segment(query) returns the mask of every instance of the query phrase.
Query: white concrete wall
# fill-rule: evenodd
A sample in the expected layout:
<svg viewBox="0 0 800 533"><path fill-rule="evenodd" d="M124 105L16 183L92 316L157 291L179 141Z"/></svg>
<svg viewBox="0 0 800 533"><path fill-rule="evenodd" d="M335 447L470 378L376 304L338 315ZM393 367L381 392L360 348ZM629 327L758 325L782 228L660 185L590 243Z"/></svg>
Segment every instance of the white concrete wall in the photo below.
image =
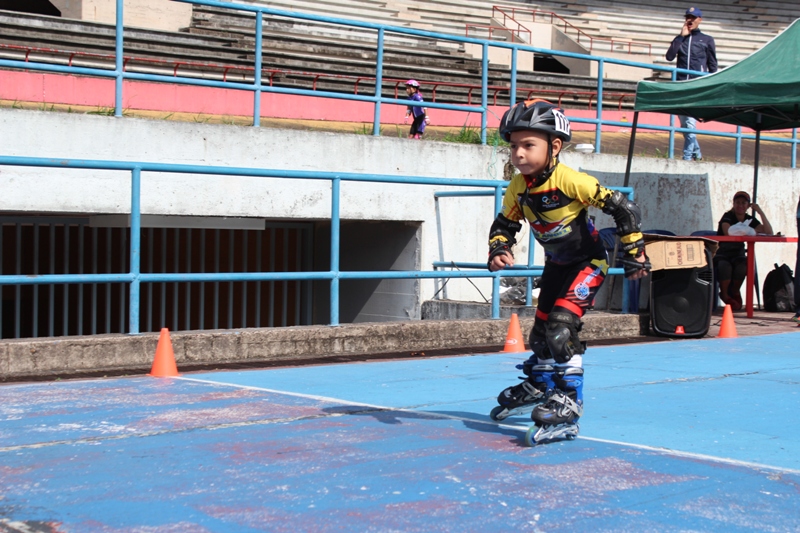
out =
<svg viewBox="0 0 800 533"><path fill-rule="evenodd" d="M78 19L82 19L82 8L83 0L50 0L53 5L61 11L61 16L65 18Z"/></svg>
<svg viewBox="0 0 800 533"><path fill-rule="evenodd" d="M189 26L191 19L192 8L191 4L163 0L156 2L149 0L125 0L123 6L124 25L127 26L167 31L178 31ZM50 0L54 5L61 10L63 17L95 22L114 24L116 20L116 0Z"/></svg>
<svg viewBox="0 0 800 533"><path fill-rule="evenodd" d="M638 81L651 74L642 68L622 65L608 62L604 62L603 71L603 79ZM603 52L601 56L605 57L641 63L653 63L654 56L642 54L630 54L619 52ZM595 61L589 63L591 68L589 75L596 79L599 71L599 63ZM600 52L594 52L595 56Z"/></svg>
<svg viewBox="0 0 800 533"><path fill-rule="evenodd" d="M561 30L557 28L553 28L551 44L549 48L553 50L589 55L588 50ZM590 76L593 62L587 60L558 56L555 58L567 67L571 75L576 76Z"/></svg>
<svg viewBox="0 0 800 533"><path fill-rule="evenodd" d="M137 161L240 167L500 180L506 155L492 147L348 134L202 124L6 109L0 109L0 155L56 158ZM142 180L142 213L149 214L314 219L327 219L330 214L330 183L326 180L290 180L144 173ZM645 229L669 229L681 235L700 229L716 229L716 221L731 205L735 190L752 190L752 166L687 162L657 158L637 158L633 161L631 183L643 212ZM125 213L129 211L129 173L122 172L0 166L0 212L63 213ZM433 192L451 187L362 183L342 183L341 217L345 219L421 221L422 268L430 271L432 262L441 259ZM494 217L493 202L490 198L440 198L444 260L485 262L488 230ZM758 199L776 230L796 237L795 208L800 190L800 176L797 170L766 167L760 170ZM561 158L566 165L594 173L607 185L622 185L625 157L567 152ZM775 262L794 265L794 244L759 244L758 265L761 282ZM477 288L465 280L451 280L446 287L450 299L478 301L490 296L490 281L475 279ZM431 299L437 288L431 279L422 282L421 300ZM611 218L593 209L599 229L613 225ZM541 250L537 249L537 263L541 264Z"/></svg>

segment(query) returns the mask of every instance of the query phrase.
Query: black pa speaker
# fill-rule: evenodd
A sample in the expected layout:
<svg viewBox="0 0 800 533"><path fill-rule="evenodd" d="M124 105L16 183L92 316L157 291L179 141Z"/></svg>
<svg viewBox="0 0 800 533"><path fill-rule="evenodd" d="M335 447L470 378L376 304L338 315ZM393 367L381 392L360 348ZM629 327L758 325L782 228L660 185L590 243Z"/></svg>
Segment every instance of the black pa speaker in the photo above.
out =
<svg viewBox="0 0 800 533"><path fill-rule="evenodd" d="M709 329L714 301L714 277L711 253L705 249L707 265L699 268L675 269L667 269L651 272L651 303L650 307L652 327L656 334L673 337L699 337L705 335Z"/></svg>

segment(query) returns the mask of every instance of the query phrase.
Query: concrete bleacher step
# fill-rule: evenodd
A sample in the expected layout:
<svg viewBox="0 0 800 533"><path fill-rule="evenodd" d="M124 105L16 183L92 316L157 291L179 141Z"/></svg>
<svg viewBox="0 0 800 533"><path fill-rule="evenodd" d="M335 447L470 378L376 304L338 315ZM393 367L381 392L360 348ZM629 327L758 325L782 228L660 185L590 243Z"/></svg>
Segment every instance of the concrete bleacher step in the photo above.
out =
<svg viewBox="0 0 800 533"><path fill-rule="evenodd" d="M269 1L255 0L249 3L285 11L305 13L340 19L344 19L385 24L393 24L396 19L392 10L386 9L386 2L372 2L368 0L352 0L345 2L334 0L273 0Z"/></svg>
<svg viewBox="0 0 800 533"><path fill-rule="evenodd" d="M115 50L115 31L114 26L49 17L45 20L32 16L0 11L0 43L99 54L113 54ZM231 48L234 41L220 37L200 38L185 33L165 32L132 28L126 28L124 34L124 54L129 55L141 55L155 58L167 55L174 58L191 58L213 61L239 61L240 53Z"/></svg>
<svg viewBox="0 0 800 533"><path fill-rule="evenodd" d="M264 39L269 40L273 34L291 32L301 38L314 37L332 42L347 43L358 43L363 46L376 46L377 32L372 30L302 21L289 21L270 18L264 21ZM231 15L229 10L212 11L204 9L197 10L191 26L187 31L212 35L217 32L231 36L235 34L238 39L252 39L254 34L254 17L246 15ZM463 53L463 46L453 42L446 43L434 39L410 36L387 31L384 36L384 46L388 48L401 47L417 53L429 53L456 56Z"/></svg>
<svg viewBox="0 0 800 533"><path fill-rule="evenodd" d="M311 22L268 17L265 21L264 55L265 83L309 89L315 84L318 90L352 93L357 79L359 92L374 94L374 64L375 50L373 30L358 30L353 34L339 27L334 29L314 27ZM137 63L134 59L125 67L130 71L166 74L172 73L169 61L194 61L199 64L182 66L179 74L222 80L222 70L204 68L203 62L220 63L240 68L235 75L251 81L253 60L253 16L232 15L230 10L223 16L206 7L197 10L197 24L181 33L126 29L125 54L164 60L166 64ZM480 85L480 61L452 47L440 46L437 39L408 37L387 32L383 75L386 81L381 94L394 97L398 80L414 77L422 80L427 100L432 97L431 89L436 82L437 102L466 103L479 101L481 95L474 89ZM16 25L22 29L15 37L18 42L65 50L83 50L108 54L106 59L86 58L73 60L74 65L113 67L114 26L46 17L33 24L29 19ZM533 73L521 73L518 77L518 97L525 97L528 91L543 92L537 96L551 97L553 90L586 93L596 90L596 80L568 76L558 77ZM496 89L511 84L508 69L490 65L489 80L490 86L489 101L494 104L494 93L499 95L497 104L507 104L508 94ZM633 93L633 84L615 86L607 79L605 105L616 105L618 91ZM582 93L562 102L567 107L586 107L590 98ZM0 42L10 32L1 31Z"/></svg>
<svg viewBox="0 0 800 533"><path fill-rule="evenodd" d="M448 58L447 63L436 66L432 64L437 70L431 70L423 66L413 68L413 76L421 80L432 79L454 83L468 83L479 85L480 64L478 60L464 58L471 66L468 77L459 79L452 76L454 64ZM218 13L220 17L214 17L215 14L204 8L205 12L201 23L199 16L197 20L197 25L202 27L204 31L213 31L213 27L223 32L227 24L235 24L245 39L251 39L252 31L252 18L237 16L232 17L228 14ZM490 84L509 86L510 80L510 75L507 71L498 75L490 74ZM596 89L596 80L590 80L586 83L573 85L573 90L591 91ZM302 63L286 63L286 67L297 68L302 66L305 70L316 68L306 62ZM400 54L407 55L412 51L415 56L421 52L417 49L409 50L403 49ZM436 93L441 97L448 95L448 89L440 88ZM531 87L540 89L545 88L541 83L537 84L532 82ZM291 61L304 61L295 55ZM384 58L391 63L391 52ZM281 58L290 61L288 56L282 53ZM632 91L633 87L629 84L624 90ZM349 69L346 74L353 75L353 70ZM582 101L580 105L586 105L587 101ZM372 57L372 50L366 56ZM443 75L442 72L450 74L450 76ZM401 56L397 61L404 61ZM387 44L387 50L392 49ZM276 55L273 59L280 59ZM298 30L295 26L292 30ZM383 76L387 76L386 71Z"/></svg>
<svg viewBox="0 0 800 533"><path fill-rule="evenodd" d="M594 38L627 37L635 41L651 42L654 57L662 56L667 47L676 34L682 20L683 8L665 7L661 4L650 0L638 1L611 1L590 0L577 4L566 4L562 2L539 1L525 4L525 9L539 9L556 13L568 22ZM725 66L735 63L761 47L800 15L800 9L795 2L771 2L775 5L769 12L774 21L767 23L764 18L755 20L762 15L754 14L752 6L745 6L739 1L735 7L728 2L717 2L704 3L704 31L715 37L721 64Z"/></svg>
<svg viewBox="0 0 800 533"><path fill-rule="evenodd" d="M743 27L750 26L754 23L764 26L776 24L781 27L785 27L798 17L798 5L793 0L773 1L739 0L732 2L728 0L707 0L700 5L704 13L704 21L723 21L729 24ZM685 6L665 6L663 2L651 0L616 0L612 1L600 0L584 0L579 4L568 4L556 1L539 0L530 3L564 12L581 13L602 12L614 14L623 19L632 14L654 14L664 20L673 20L680 23Z"/></svg>
<svg viewBox="0 0 800 533"><path fill-rule="evenodd" d="M553 1L509 0L501 4L513 7L548 10L557 13L573 25L595 38L609 37L609 33L616 38L652 42L653 55L661 55L659 43L668 45L674 31L675 24L680 22L682 8L664 7L663 3L650 0L621 0L615 1L589 0L576 4ZM788 1L757 2L741 0L731 7L730 2L717 0L704 3L706 27L715 31L723 62L732 63L748 55L768 41L770 36L800 16L796 3ZM412 2L400 0L386 0L386 11L395 18L402 11L418 13L415 19L443 33L462 34L467 23L487 24L491 17L492 3L478 0L434 0L423 2ZM375 10L376 2L369 0L327 0L321 3L327 6L337 2L343 9L362 9L361 16L384 23L385 15ZM319 13L323 11L317 4L303 0L302 5L305 11ZM616 20L628 27L622 30L609 29L609 21ZM271 5L289 5L288 0L283 2L267 2ZM369 13L363 9L368 3L370 7ZM641 33L635 34L637 28L644 28ZM738 35L727 31L740 31ZM659 32L664 35L655 39Z"/></svg>
<svg viewBox="0 0 800 533"><path fill-rule="evenodd" d="M374 67L377 53L374 46L359 42L340 38L321 38L317 35L299 34L294 27L291 32L282 27L280 32L272 28L264 37L264 49L265 65L279 66L284 65L290 68L319 69L323 71L335 71L349 74L374 75ZM401 67L406 69L405 77L427 73L442 78L441 72L455 73L461 70L473 77L479 72L480 64L465 54L454 54L452 50L441 53L429 48L414 49L389 42L384 45L384 62L386 66ZM233 28L225 28L226 35L237 39L237 44L240 49L246 49L248 58L252 57L252 51L254 47L253 31L244 24ZM191 31L213 32L218 30L205 26L201 28L192 28ZM328 65L319 64L319 60L324 58Z"/></svg>
<svg viewBox="0 0 800 533"><path fill-rule="evenodd" d="M293 31L298 37L313 36L323 37L328 40L346 43L357 42L375 44L378 35L375 30L348 27L307 21L267 18L263 25L265 38L274 32L282 32ZM255 22L252 14L202 6L197 6L194 11L192 25L186 30L203 29L219 32L236 31L240 37L253 37ZM401 46L410 47L420 50L431 50L438 53L450 53L459 51L459 44L451 44L443 47L438 40L400 34L392 32L386 32L384 39L385 46Z"/></svg>

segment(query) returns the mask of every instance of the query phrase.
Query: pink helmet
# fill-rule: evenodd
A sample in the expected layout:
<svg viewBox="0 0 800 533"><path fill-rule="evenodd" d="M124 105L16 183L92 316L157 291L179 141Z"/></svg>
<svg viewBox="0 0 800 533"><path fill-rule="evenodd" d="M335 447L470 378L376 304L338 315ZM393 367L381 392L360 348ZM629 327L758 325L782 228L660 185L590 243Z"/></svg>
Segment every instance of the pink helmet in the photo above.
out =
<svg viewBox="0 0 800 533"><path fill-rule="evenodd" d="M407 86L411 86L417 88L421 87L420 86L419 82L413 79L411 79L405 82L406 87Z"/></svg>

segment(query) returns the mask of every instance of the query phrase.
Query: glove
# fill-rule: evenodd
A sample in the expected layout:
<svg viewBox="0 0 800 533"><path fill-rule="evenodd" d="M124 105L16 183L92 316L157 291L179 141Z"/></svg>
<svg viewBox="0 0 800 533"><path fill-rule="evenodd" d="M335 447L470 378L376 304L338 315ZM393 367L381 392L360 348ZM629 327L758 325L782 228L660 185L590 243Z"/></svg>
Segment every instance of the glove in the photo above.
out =
<svg viewBox="0 0 800 533"><path fill-rule="evenodd" d="M649 273L652 267L646 255L644 263L639 262L633 256L625 255L618 260L624 268L624 273L626 277L628 277L638 272L642 269Z"/></svg>
<svg viewBox="0 0 800 533"><path fill-rule="evenodd" d="M405 115L404 120L404 124L407 124L408 120L408 115Z"/></svg>
<svg viewBox="0 0 800 533"><path fill-rule="evenodd" d="M490 266L493 258L501 254L507 253L513 257L513 253L510 246L508 242L505 238L499 238L491 241L490 246L489 255L487 263L487 268L491 270Z"/></svg>
<svg viewBox="0 0 800 533"><path fill-rule="evenodd" d="M424 120L426 125L428 125L430 122L430 120L428 116L426 115Z"/></svg>

